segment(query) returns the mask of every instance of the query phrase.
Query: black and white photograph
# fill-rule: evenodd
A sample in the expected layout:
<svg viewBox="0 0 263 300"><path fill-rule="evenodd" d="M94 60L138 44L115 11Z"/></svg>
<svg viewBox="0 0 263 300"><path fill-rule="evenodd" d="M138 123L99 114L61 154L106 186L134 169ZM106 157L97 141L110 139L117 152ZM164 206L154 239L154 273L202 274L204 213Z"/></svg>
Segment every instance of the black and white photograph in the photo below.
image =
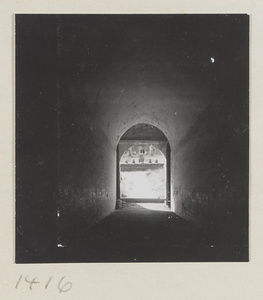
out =
<svg viewBox="0 0 263 300"><path fill-rule="evenodd" d="M197 14L50 14L17 13L14 18L15 82L15 258L15 264L64 263L159 263L249 262L249 204L249 35L250 19L247 13Z"/></svg>

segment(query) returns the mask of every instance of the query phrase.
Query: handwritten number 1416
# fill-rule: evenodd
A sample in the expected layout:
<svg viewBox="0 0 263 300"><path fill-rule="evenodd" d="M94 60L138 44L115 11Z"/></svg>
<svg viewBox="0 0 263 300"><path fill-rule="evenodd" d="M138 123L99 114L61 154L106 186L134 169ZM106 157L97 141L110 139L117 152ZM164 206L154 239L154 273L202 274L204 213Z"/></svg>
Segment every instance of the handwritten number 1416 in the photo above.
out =
<svg viewBox="0 0 263 300"><path fill-rule="evenodd" d="M63 292L67 292L72 288L72 284L70 281L66 282L65 281L65 276L63 276L58 282L57 286L59 293ZM24 279L26 283L30 284L29 285L29 289L32 290L34 285L36 284L40 284L39 280L38 282L36 277L30 279L28 274ZM53 278L51 275L45 285L45 289L47 289ZM23 275L21 275L18 280L15 287L17 289L23 277Z"/></svg>

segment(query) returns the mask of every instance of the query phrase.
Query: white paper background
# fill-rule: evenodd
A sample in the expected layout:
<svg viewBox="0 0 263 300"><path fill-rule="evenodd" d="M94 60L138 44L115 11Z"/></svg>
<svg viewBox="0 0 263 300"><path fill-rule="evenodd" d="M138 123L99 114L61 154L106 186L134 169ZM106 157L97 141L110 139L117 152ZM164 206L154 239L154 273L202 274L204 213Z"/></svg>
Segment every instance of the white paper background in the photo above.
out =
<svg viewBox="0 0 263 300"><path fill-rule="evenodd" d="M1 249L0 270L0 299L90 299L95 300L112 299L116 300L123 299L181 299L225 299L254 299L263 299L263 252L262 229L263 220L262 207L263 203L261 187L262 183L262 173L263 119L262 115L263 91L262 41L263 35L263 0L257 0L247 1L243 0L197 1L179 1L175 0L149 1L136 0L130 1L110 0L106 1L77 0L71 1L41 0L23 0L19 1L1 0L0 5L0 72L1 76L0 101L0 194L1 198L0 217L0 245ZM42 264L14 265L14 84L14 13L249 13L251 17L250 80L250 168L251 180L250 203L250 263L185 263L95 264ZM36 276L41 283L33 286L33 290L29 289L27 284L21 282L18 289L14 288L21 273L32 278ZM58 293L57 283L62 276L71 281L73 285L71 290L66 293ZM43 287L50 276L54 276L47 290Z"/></svg>

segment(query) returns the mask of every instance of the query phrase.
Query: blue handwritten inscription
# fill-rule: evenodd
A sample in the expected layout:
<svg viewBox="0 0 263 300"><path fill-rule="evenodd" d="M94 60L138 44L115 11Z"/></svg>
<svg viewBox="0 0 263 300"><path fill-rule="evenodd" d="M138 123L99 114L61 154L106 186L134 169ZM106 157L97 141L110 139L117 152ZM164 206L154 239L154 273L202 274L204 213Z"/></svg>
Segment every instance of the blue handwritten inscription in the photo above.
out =
<svg viewBox="0 0 263 300"><path fill-rule="evenodd" d="M68 281L65 280L65 276L63 276L59 281L55 283L59 293L62 293L70 291L72 287L72 282ZM37 277L31 278L30 279L29 275L24 276L24 280L28 286L30 290L33 290L33 287L37 284L41 284L41 282L39 281L37 281ZM48 280L43 283L45 284L43 288L48 289L49 285L52 285L52 280L54 283L53 276L50 276ZM19 285L20 285L23 278L23 275L20 275L15 286L16 289L18 289Z"/></svg>

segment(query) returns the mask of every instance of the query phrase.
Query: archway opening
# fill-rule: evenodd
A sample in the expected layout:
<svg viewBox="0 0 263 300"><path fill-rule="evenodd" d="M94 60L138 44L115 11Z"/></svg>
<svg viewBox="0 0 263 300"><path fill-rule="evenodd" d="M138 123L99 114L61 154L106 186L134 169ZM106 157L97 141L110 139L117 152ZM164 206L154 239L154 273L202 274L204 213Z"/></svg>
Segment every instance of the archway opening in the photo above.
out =
<svg viewBox="0 0 263 300"><path fill-rule="evenodd" d="M120 202L152 203L152 206L148 204L149 209L159 210L158 203L170 208L170 148L169 143L165 135L157 127L147 124L137 124L126 131L121 138L118 144L117 149L117 203Z"/></svg>

